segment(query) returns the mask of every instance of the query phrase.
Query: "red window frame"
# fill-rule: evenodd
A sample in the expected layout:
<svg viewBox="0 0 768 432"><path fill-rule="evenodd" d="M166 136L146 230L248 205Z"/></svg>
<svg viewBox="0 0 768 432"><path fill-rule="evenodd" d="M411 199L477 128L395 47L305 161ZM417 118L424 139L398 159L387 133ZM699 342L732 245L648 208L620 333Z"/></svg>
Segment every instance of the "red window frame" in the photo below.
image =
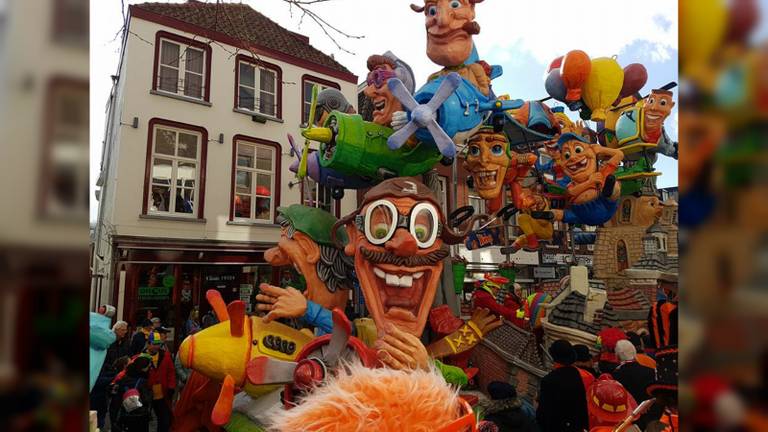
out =
<svg viewBox="0 0 768 432"><path fill-rule="evenodd" d="M306 95L305 88L305 83L308 81L320 84L329 87L335 88L338 90L342 90L339 84L335 82L331 81L313 75L307 74L303 74L301 81L301 114L300 123L303 124L304 117L309 114L305 110L305 105L304 103Z"/></svg>
<svg viewBox="0 0 768 432"><path fill-rule="evenodd" d="M148 215L148 209L149 187L151 181L152 159L152 149L155 126L166 126L193 131L201 134L201 145L199 167L199 185L197 219L204 219L205 192L208 133L207 129L203 127L159 118L151 118L148 124L148 131L144 182L142 210L142 215Z"/></svg>
<svg viewBox="0 0 768 432"><path fill-rule="evenodd" d="M232 137L232 145L231 181L229 207L229 221L234 221L234 210L235 188L237 164L237 142L242 141L272 147L275 151L275 156L274 189L273 193L274 205L273 223L276 223L277 215L277 209L280 205L281 191L282 153L282 148L280 144L276 142L254 137L239 134Z"/></svg>
<svg viewBox="0 0 768 432"><path fill-rule="evenodd" d="M283 93L282 78L283 74L282 69L278 65L261 60L248 55L238 54L235 59L235 74L233 100L233 108L236 110L244 110L238 106L239 84L239 62L244 62L260 66L273 71L276 73L276 103L275 118L282 121L282 101ZM255 115L260 113L254 111Z"/></svg>
<svg viewBox="0 0 768 432"><path fill-rule="evenodd" d="M161 43L161 39L167 39L177 43L189 45L202 50L205 52L205 61L204 96L202 100L206 102L210 102L211 67L212 61L212 49L208 44L178 35L164 31L157 31L155 41L154 61L152 73L152 91L158 91L158 77ZM198 100L194 98L188 97L192 100ZM188 96L181 94L183 98Z"/></svg>

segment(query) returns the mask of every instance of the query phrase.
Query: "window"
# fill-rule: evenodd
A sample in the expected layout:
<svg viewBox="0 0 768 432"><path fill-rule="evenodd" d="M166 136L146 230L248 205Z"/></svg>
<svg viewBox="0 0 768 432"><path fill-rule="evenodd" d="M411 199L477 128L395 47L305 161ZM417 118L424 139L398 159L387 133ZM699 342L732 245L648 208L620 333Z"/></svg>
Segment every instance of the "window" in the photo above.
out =
<svg viewBox="0 0 768 432"><path fill-rule="evenodd" d="M274 197L274 189L279 183L276 179L276 168L279 162L276 148L270 145L262 144L241 139L236 139L235 144L236 153L234 170L233 215L234 220L240 220L271 223L274 219L274 210L276 205Z"/></svg>
<svg viewBox="0 0 768 432"><path fill-rule="evenodd" d="M280 106L281 90L281 72L279 67L238 55L237 68L236 108L271 117L279 118L281 114Z"/></svg>
<svg viewBox="0 0 768 432"><path fill-rule="evenodd" d="M312 89L315 84L319 86L318 92L330 87L331 88L335 88L340 90L340 86L333 82L322 79L317 77L313 77L305 74L302 78L302 85L303 83L302 92L303 101L302 108L302 125L305 126L308 124L309 111L310 111L312 95Z"/></svg>
<svg viewBox="0 0 768 432"><path fill-rule="evenodd" d="M468 199L469 201L469 205L471 205L475 210L475 215L484 214L485 212L485 202L481 197L477 196L469 195Z"/></svg>
<svg viewBox="0 0 768 432"><path fill-rule="evenodd" d="M437 175L437 181L438 189L437 194L437 198L441 208L444 215L448 215L448 200L447 193L448 189L447 184L447 177Z"/></svg>
<svg viewBox="0 0 768 432"><path fill-rule="evenodd" d="M53 21L53 40L56 42L62 42L83 45L87 46L89 39L89 2L86 0L55 0L54 6Z"/></svg>
<svg viewBox="0 0 768 432"><path fill-rule="evenodd" d="M41 213L47 216L81 218L87 216L89 205L89 88L87 82L73 81L65 79L54 79L49 86L48 101L50 132L44 145L45 150L43 156L44 172L48 174L42 177L41 190Z"/></svg>
<svg viewBox="0 0 768 432"><path fill-rule="evenodd" d="M624 223L630 223L631 219L631 201L630 199L626 199L622 202L621 215L621 222Z"/></svg>
<svg viewBox="0 0 768 432"><path fill-rule="evenodd" d="M200 132L160 125L154 128L151 161L150 193L148 200L148 214L157 214L190 217L195 211L198 200L200 171L200 161L202 136Z"/></svg>
<svg viewBox="0 0 768 432"><path fill-rule="evenodd" d="M165 32L158 32L156 39L156 56L154 84L154 90L194 99L207 101L209 97L210 69L211 53L210 47L203 43Z"/></svg>
<svg viewBox="0 0 768 432"><path fill-rule="evenodd" d="M332 213L332 205L333 203L331 195L331 189L323 185L320 185L307 176L301 186L302 200L303 204L310 207L316 207Z"/></svg>
<svg viewBox="0 0 768 432"><path fill-rule="evenodd" d="M617 258L617 271L619 272L628 268L629 267L628 258L627 248L626 244L622 239L617 242L616 260Z"/></svg>

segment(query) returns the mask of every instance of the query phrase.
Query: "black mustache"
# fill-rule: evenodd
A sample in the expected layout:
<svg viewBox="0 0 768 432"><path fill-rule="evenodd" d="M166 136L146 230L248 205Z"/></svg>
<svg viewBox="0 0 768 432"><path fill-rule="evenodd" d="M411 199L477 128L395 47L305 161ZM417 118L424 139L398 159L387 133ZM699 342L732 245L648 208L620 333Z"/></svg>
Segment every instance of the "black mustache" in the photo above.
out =
<svg viewBox="0 0 768 432"><path fill-rule="evenodd" d="M415 255L407 257L401 257L387 251L376 251L367 249L361 245L360 251L365 259L374 264L387 264L406 267L432 266L446 258L449 254L449 250L446 246L425 255Z"/></svg>

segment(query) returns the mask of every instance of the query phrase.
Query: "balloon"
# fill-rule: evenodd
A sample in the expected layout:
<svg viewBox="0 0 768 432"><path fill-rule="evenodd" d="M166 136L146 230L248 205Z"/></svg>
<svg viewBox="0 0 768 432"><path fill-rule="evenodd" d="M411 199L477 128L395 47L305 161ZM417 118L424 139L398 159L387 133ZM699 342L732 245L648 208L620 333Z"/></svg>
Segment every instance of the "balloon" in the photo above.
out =
<svg viewBox="0 0 768 432"><path fill-rule="evenodd" d="M751 33L755 26L758 22L760 17L760 12L758 4L755 0L731 0L729 6L726 39L729 42L743 43Z"/></svg>
<svg viewBox="0 0 768 432"><path fill-rule="evenodd" d="M551 72L554 69L558 69L561 67L563 58L565 56L559 56L551 62L547 70L547 73Z"/></svg>
<svg viewBox="0 0 768 432"><path fill-rule="evenodd" d="M566 101L576 101L581 98L582 88L590 73L591 67L590 57L583 51L579 50L572 50L565 55L562 62L561 73L561 77L567 89Z"/></svg>
<svg viewBox="0 0 768 432"><path fill-rule="evenodd" d="M616 102L617 102L621 99L634 94L640 91L647 81L648 76L646 68L642 64L636 63L628 64L624 69L624 76L622 88Z"/></svg>
<svg viewBox="0 0 768 432"><path fill-rule="evenodd" d="M548 94L553 98L557 100L562 102L566 102L566 93L567 91L565 86L560 75L560 69L556 68L550 71L546 79L545 84L545 88Z"/></svg>
<svg viewBox="0 0 768 432"><path fill-rule="evenodd" d="M623 84L624 72L616 60L612 58L602 57L591 60L591 69L583 88L583 100L592 112L591 121L606 121L606 109L611 106L618 96Z"/></svg>
<svg viewBox="0 0 768 432"><path fill-rule="evenodd" d="M727 12L725 3L721 0L681 0L679 4L679 18L680 26L679 41L680 63L682 72L687 75L694 75L694 79L700 77L712 55L720 46L725 35L727 22Z"/></svg>

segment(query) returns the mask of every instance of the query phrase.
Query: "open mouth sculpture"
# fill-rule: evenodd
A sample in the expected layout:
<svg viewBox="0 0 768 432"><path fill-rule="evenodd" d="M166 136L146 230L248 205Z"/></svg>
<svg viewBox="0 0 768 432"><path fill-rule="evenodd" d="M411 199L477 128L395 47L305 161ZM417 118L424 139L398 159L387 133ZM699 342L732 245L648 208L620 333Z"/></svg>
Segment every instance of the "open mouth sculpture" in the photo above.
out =
<svg viewBox="0 0 768 432"><path fill-rule="evenodd" d="M387 251L375 250L360 246L360 257L369 274L374 276L360 282L375 285L364 291L374 294L375 298L366 298L369 307L380 310L385 318L399 324L406 329L417 326L421 318L426 318L425 310L430 309L442 267L442 260L450 254L447 248L442 248L426 254L401 257Z"/></svg>
<svg viewBox="0 0 768 432"><path fill-rule="evenodd" d="M496 187L500 182L499 175L499 170L498 168L494 170L486 170L475 172L473 175L476 182L476 187L479 189L492 189Z"/></svg>
<svg viewBox="0 0 768 432"><path fill-rule="evenodd" d="M585 157L577 161L572 161L565 165L570 175L577 174L583 171L588 167L589 163L588 158Z"/></svg>

